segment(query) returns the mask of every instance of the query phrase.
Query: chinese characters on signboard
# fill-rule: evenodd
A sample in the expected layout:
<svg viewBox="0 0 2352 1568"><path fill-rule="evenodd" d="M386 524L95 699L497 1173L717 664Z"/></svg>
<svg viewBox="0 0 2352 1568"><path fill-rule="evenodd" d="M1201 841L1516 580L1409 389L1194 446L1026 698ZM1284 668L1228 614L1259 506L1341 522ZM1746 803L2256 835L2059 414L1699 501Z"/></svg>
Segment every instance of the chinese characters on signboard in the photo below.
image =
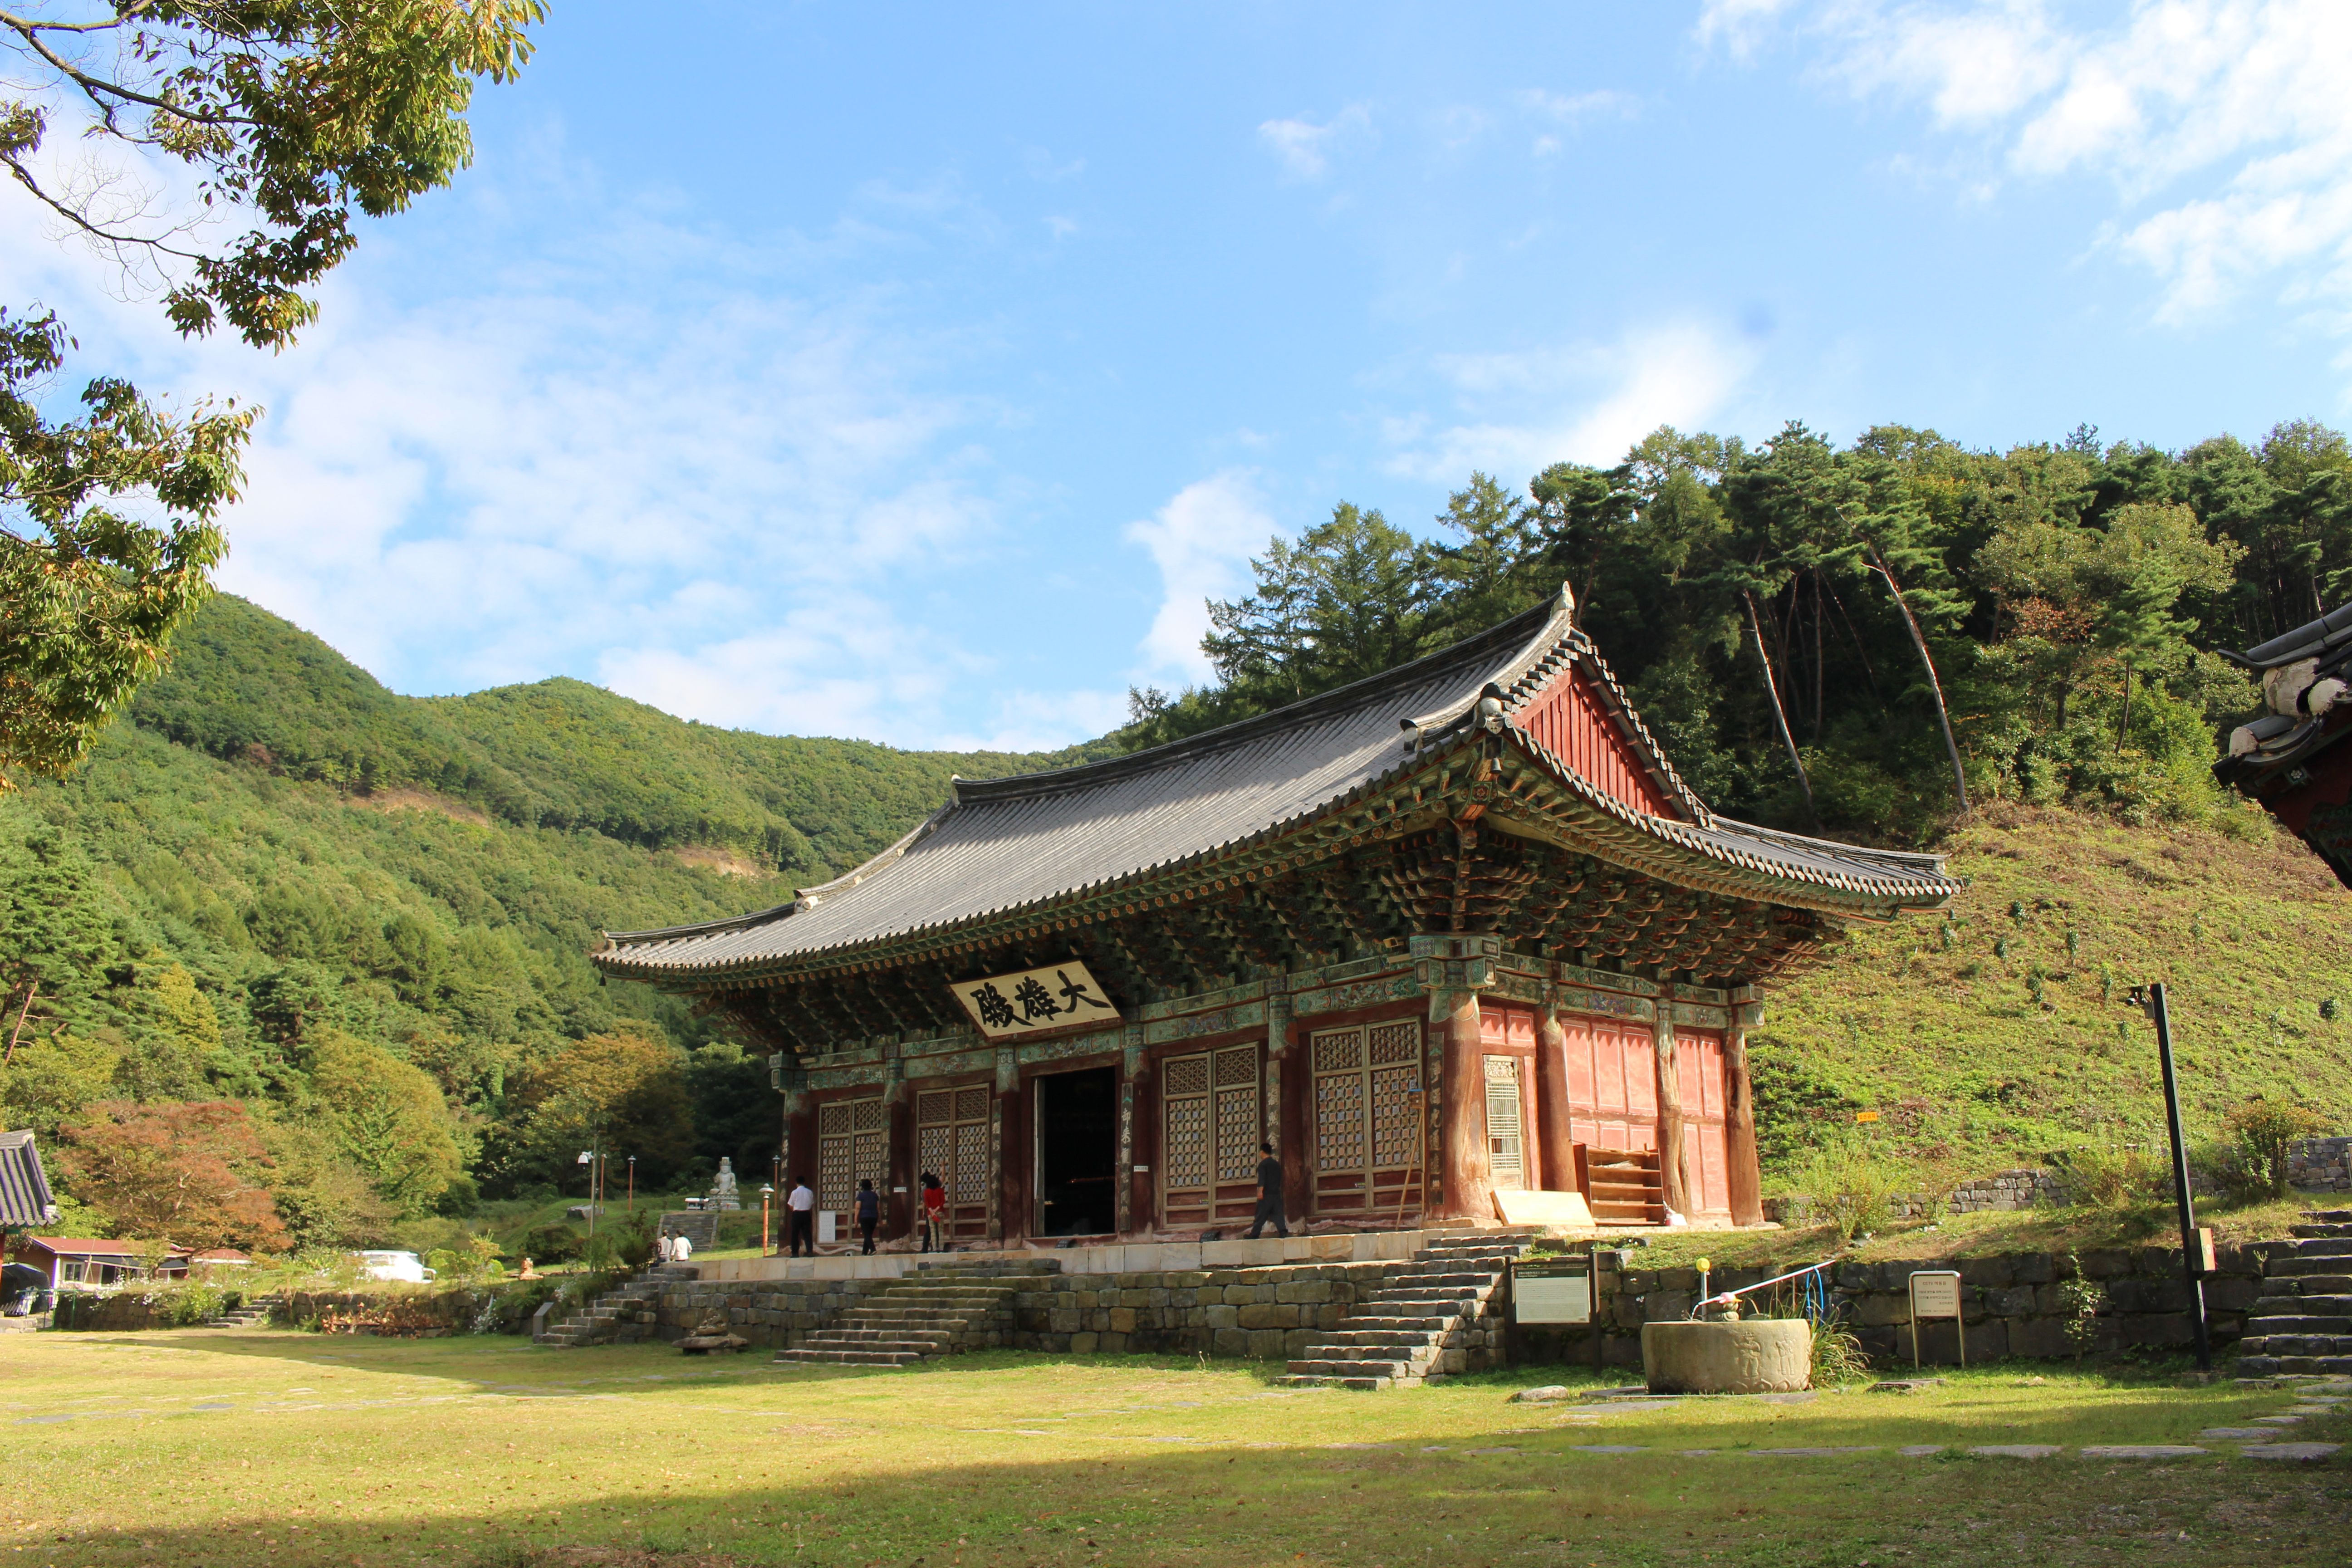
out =
<svg viewBox="0 0 2352 1568"><path fill-rule="evenodd" d="M953 987L958 1002L987 1039L993 1041L1077 1025L1118 1022L1120 1015L1083 964L1076 962L963 983Z"/></svg>

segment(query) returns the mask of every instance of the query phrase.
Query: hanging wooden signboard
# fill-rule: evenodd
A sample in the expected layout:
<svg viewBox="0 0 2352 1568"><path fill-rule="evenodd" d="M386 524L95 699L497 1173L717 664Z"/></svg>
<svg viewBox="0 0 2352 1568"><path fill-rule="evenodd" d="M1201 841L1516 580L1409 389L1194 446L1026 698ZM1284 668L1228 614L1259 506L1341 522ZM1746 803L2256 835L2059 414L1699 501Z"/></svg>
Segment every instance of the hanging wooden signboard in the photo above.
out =
<svg viewBox="0 0 2352 1568"><path fill-rule="evenodd" d="M1961 1325L1962 1310L1961 1277L1958 1271L1916 1271L1909 1276L1908 1281L1915 1368L1920 1364L1920 1322L1924 1318L1948 1319L1955 1323L1956 1338L1959 1342L1959 1363L1965 1367L1965 1333Z"/></svg>
<svg viewBox="0 0 2352 1568"><path fill-rule="evenodd" d="M986 1039L994 1042L1076 1026L1119 1022L1121 1016L1083 963L1074 962L959 984L951 987L957 1000Z"/></svg>

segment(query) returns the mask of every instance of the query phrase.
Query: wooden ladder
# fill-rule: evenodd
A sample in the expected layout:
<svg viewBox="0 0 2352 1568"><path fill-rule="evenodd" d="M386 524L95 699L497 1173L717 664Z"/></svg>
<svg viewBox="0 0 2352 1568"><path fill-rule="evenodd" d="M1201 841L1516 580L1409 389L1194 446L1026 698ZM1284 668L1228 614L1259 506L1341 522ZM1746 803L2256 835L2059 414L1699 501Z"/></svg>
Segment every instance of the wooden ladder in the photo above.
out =
<svg viewBox="0 0 2352 1568"><path fill-rule="evenodd" d="M1577 1174L1596 1223L1610 1226L1664 1225L1666 1214L1659 1154L1655 1151L1604 1149L1578 1144L1576 1152Z"/></svg>

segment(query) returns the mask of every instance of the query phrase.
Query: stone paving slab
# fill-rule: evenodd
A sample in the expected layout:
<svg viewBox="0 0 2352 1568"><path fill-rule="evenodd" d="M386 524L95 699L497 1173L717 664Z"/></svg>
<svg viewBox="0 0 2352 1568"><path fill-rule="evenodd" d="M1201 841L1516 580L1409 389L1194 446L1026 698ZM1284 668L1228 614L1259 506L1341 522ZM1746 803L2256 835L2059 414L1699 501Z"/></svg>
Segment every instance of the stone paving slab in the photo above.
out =
<svg viewBox="0 0 2352 1568"><path fill-rule="evenodd" d="M2273 1438L2278 1435L2274 1427L2228 1427L2207 1428L2195 1436L2200 1441L2251 1441Z"/></svg>
<svg viewBox="0 0 2352 1568"><path fill-rule="evenodd" d="M2289 1414L2253 1417L2254 1424L2275 1427L2300 1425L2305 1419L2304 1415Z"/></svg>
<svg viewBox="0 0 2352 1568"><path fill-rule="evenodd" d="M2342 1444L2304 1442L2250 1445L2239 1450L2243 1457L2259 1460L2314 1462L2328 1458L2340 1450Z"/></svg>
<svg viewBox="0 0 2352 1568"><path fill-rule="evenodd" d="M2173 1445L2105 1445L2084 1447L2079 1452L2084 1458L2147 1458L2154 1459L2202 1457L2210 1451L2200 1447Z"/></svg>
<svg viewBox="0 0 2352 1568"><path fill-rule="evenodd" d="M1637 1446L1574 1446L1565 1451L1603 1455L1622 1455L1647 1452L1646 1448Z"/></svg>
<svg viewBox="0 0 2352 1568"><path fill-rule="evenodd" d="M1972 1447L1967 1451L1979 1456L2031 1459L2039 1459L2053 1457L2063 1451L2058 1445L1995 1445Z"/></svg>
<svg viewBox="0 0 2352 1568"><path fill-rule="evenodd" d="M1849 1454L1876 1452L1881 1450L1875 1446L1856 1446L1853 1447L1803 1447L1753 1449L1743 1451L1756 1457L1832 1457Z"/></svg>
<svg viewBox="0 0 2352 1568"><path fill-rule="evenodd" d="M1899 1447L1896 1451L1899 1456L1906 1458L1921 1458L1937 1456L1948 1451L1948 1445L1911 1445Z"/></svg>

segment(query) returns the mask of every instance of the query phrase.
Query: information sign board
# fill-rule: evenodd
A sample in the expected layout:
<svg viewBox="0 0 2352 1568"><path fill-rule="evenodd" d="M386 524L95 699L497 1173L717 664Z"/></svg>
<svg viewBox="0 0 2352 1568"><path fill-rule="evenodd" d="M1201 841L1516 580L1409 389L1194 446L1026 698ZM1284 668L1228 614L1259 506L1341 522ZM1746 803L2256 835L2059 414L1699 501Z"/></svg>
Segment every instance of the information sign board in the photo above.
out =
<svg viewBox="0 0 2352 1568"><path fill-rule="evenodd" d="M1961 1365L1965 1366L1965 1333L1961 1325L1962 1310L1961 1277L1958 1271L1916 1271L1908 1277L1911 1324L1916 1368L1920 1363L1919 1325L1923 1319L1949 1319L1955 1322Z"/></svg>
<svg viewBox="0 0 2352 1568"><path fill-rule="evenodd" d="M1524 1324L1588 1324L1592 1319L1591 1261L1585 1257L1521 1260L1514 1268L1513 1299L1514 1321Z"/></svg>

